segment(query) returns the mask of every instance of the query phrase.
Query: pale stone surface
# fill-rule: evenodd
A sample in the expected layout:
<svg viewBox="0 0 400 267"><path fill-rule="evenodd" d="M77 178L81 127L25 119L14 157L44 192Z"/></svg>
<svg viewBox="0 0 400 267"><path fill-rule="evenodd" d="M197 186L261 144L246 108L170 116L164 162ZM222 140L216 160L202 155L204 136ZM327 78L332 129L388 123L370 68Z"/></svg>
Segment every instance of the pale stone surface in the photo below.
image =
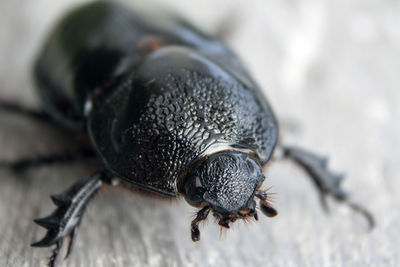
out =
<svg viewBox="0 0 400 267"><path fill-rule="evenodd" d="M331 216L325 215L318 202L318 197L311 183L302 172L289 163L279 162L273 164L266 174L268 184L276 194L275 206L281 214L273 219L261 217L259 222L246 225L240 222L220 237L219 229L211 218L202 231L202 242L191 243L189 225L195 210L187 205L183 199L168 202L142 197L120 189L112 189L102 193L90 206L84 217L73 255L60 266L316 266L399 266L400 228L400 180L398 176L400 169L400 77L400 6L398 1L383 0L293 1L185 1L171 0L164 3L209 31L215 31L220 22L227 21L233 23L233 30L227 40L248 66L267 94L281 122L282 140L308 147L331 157L330 166L348 174L343 186L352 193L353 199L369 207L377 219L377 227L367 234L365 221L342 204L331 203ZM89 174L91 170L84 163L70 165L58 165L31 170L20 176L0 169L0 266L43 266L50 249L33 249L28 245L42 236L45 232L31 222L33 218L49 214L54 209L47 195L62 191L77 179ZM77 1L23 0L1 0L0 5L0 95L33 106L37 105L30 77L31 61L47 30L66 8ZM61 151L71 144L66 135L47 126L10 114L0 113L0 159L14 159L24 155Z"/></svg>

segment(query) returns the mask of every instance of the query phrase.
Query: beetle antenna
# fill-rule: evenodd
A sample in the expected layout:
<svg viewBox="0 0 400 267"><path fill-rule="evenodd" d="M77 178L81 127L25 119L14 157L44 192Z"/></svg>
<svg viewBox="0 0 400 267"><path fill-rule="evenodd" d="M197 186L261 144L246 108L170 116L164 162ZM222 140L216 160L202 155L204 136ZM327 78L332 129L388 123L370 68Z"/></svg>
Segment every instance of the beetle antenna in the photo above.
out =
<svg viewBox="0 0 400 267"><path fill-rule="evenodd" d="M277 215L278 214L277 210L276 210L272 207L268 201L268 199L266 191L259 190L258 189L254 195L260 199L260 208L263 214L269 217L273 217Z"/></svg>

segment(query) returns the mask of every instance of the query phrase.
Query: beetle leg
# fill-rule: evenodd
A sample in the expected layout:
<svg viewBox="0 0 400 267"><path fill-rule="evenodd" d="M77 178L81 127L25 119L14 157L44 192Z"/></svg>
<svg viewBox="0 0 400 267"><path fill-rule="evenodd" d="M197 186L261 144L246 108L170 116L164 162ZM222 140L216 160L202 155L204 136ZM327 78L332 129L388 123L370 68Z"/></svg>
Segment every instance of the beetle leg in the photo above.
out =
<svg viewBox="0 0 400 267"><path fill-rule="evenodd" d="M55 249L52 252L52 254L49 259L48 266L50 267L54 267L55 265L56 260L61 249L63 244L63 239L61 239L57 241L55 245L56 245Z"/></svg>
<svg viewBox="0 0 400 267"><path fill-rule="evenodd" d="M196 218L192 221L191 226L191 235L192 241L199 241L200 239L200 232L198 228L198 223L206 219L211 209L210 206L205 206L198 212Z"/></svg>
<svg viewBox="0 0 400 267"><path fill-rule="evenodd" d="M337 200L345 202L354 210L362 214L367 220L370 228L374 228L374 220L372 215L366 209L359 205L350 201L348 198L348 194L339 186L343 178L343 175L330 171L327 167L327 160L326 158L300 148L288 146L281 146L283 156L292 160L304 169L314 182L321 195L321 201L323 206L327 211L327 206L325 198L328 194Z"/></svg>
<svg viewBox="0 0 400 267"><path fill-rule="evenodd" d="M73 242L76 235L76 230L80 223L82 218L82 216L88 203L104 184L115 185L110 177L109 177L102 171L94 174L94 175L81 179L61 194L51 196L52 201L58 208L50 215L46 217L33 220L37 223L37 224L47 229L47 232L43 239L32 244L32 246L39 247L47 247L56 244L56 247L53 251L53 253L49 260L49 266L52 267L55 265L56 259L65 237L69 237L70 239L67 252L66 257L70 254Z"/></svg>
<svg viewBox="0 0 400 267"><path fill-rule="evenodd" d="M71 251L72 251L76 236L78 228L76 226L69 235L69 240L66 254L64 258L64 259L68 258L69 254L70 256Z"/></svg>
<svg viewBox="0 0 400 267"><path fill-rule="evenodd" d="M24 171L29 168L34 167L38 167L51 164L57 163L61 163L72 162L84 159L96 159L94 152L89 150L80 150L75 152L67 151L65 152L46 155L39 155L35 157L27 158L23 158L13 161L0 161L0 167L5 167L10 169L16 172L20 172Z"/></svg>
<svg viewBox="0 0 400 267"><path fill-rule="evenodd" d="M16 103L10 102L0 98L0 110L4 110L10 112L16 113L42 121L49 123L53 123L51 119L45 112L38 110L31 109L20 105Z"/></svg>

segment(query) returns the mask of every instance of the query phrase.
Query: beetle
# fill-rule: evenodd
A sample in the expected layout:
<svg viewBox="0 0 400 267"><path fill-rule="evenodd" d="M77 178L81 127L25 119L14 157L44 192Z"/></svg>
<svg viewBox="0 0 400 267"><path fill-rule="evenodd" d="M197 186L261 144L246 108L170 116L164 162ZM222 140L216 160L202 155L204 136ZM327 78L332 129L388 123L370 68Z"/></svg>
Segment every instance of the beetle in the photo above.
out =
<svg viewBox="0 0 400 267"><path fill-rule="evenodd" d="M21 113L87 136L93 149L89 153L83 151L78 155L53 155L32 159L23 159L6 165L19 170L32 166L60 161L70 161L94 155L101 160L104 167L88 177L79 180L63 193L50 196L57 208L51 215L34 221L47 229L46 237L31 245L39 247L56 246L49 260L49 266L55 266L56 260L65 238L69 238L67 257L71 251L76 232L88 203L102 186L131 185L158 194L171 197L182 195L189 204L200 209L190 227L192 241L200 240L199 223L207 218L211 212L221 227L227 228L238 219L258 218L255 199L259 199L259 207L263 214L270 217L277 215L277 211L270 205L268 192L262 188L265 179L262 169L270 160L275 150L292 160L305 170L313 180L323 199L328 196L347 203L355 210L364 214L372 226L373 218L364 208L350 201L340 186L342 176L330 171L325 158L297 147L278 144L278 123L270 105L260 88L244 67L239 59L224 43L210 36L178 17L164 12L155 15L147 11L131 9L113 2L93 2L80 7L67 14L50 33L35 63L34 74L38 94L43 104L43 111L34 111L3 100L0 104L2 109Z"/></svg>

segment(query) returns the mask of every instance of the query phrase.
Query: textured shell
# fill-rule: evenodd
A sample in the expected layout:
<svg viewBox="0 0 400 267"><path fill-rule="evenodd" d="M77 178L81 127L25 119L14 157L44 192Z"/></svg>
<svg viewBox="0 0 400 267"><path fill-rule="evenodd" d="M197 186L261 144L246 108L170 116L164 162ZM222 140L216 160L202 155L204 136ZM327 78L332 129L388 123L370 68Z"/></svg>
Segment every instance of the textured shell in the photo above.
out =
<svg viewBox="0 0 400 267"><path fill-rule="evenodd" d="M179 47L166 47L152 53L137 67L133 73L106 101L95 108L90 117L88 125L92 140L110 170L120 177L128 181L165 194L177 195L177 178L194 163L221 146L229 146L253 151L264 164L268 161L277 139L277 129L275 120L264 99L260 99L253 88L247 88L219 66L190 49Z"/></svg>
<svg viewBox="0 0 400 267"><path fill-rule="evenodd" d="M221 42L205 34L181 19L164 11L155 15L148 11L131 9L112 2L95 2L74 10L57 25L48 38L35 66L35 76L44 107L55 120L66 127L81 130L85 124L95 149L108 169L121 179L137 185L166 195L178 196L177 182L178 176L192 164L222 145L254 151L263 163L267 162L277 141L278 127L268 102L236 56ZM92 109L84 115L84 107L89 102Z"/></svg>

